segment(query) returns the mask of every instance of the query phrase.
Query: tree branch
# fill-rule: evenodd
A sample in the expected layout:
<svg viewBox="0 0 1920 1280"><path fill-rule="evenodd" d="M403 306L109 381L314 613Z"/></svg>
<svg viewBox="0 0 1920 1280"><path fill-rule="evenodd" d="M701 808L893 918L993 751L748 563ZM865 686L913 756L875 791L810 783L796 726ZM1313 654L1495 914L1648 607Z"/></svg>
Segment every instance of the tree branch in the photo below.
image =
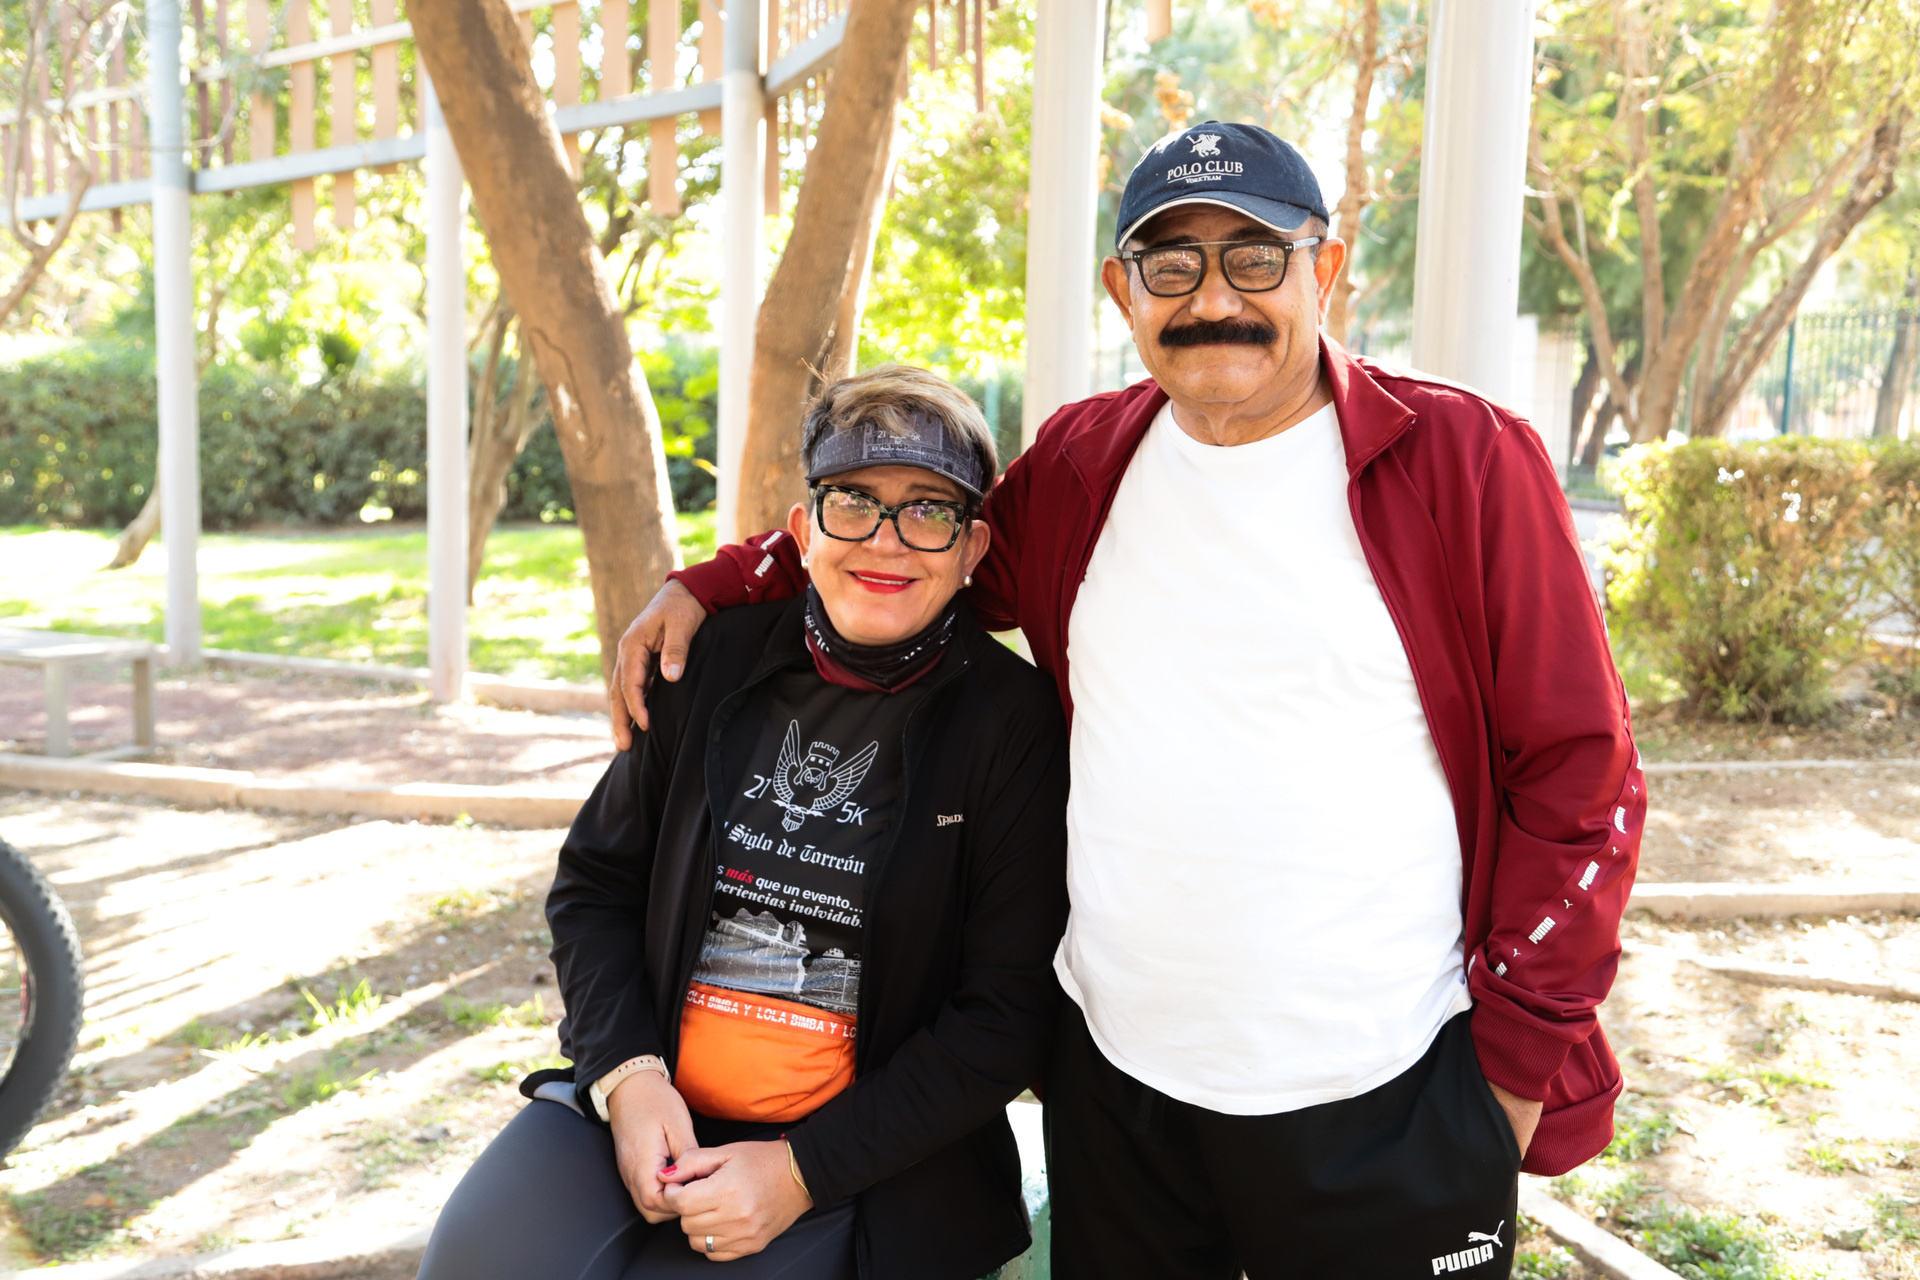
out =
<svg viewBox="0 0 1920 1280"><path fill-rule="evenodd" d="M1334 233L1347 241L1350 250L1335 283L1326 323L1327 332L1335 341L1345 344L1356 288L1352 281L1353 250L1359 239L1359 219L1372 198L1371 174L1364 145L1371 96L1379 62L1378 50L1380 27L1379 0L1362 0L1357 29L1353 34L1355 75L1354 89L1348 122L1344 188L1337 207Z"/></svg>
<svg viewBox="0 0 1920 1280"><path fill-rule="evenodd" d="M1629 431L1638 439L1636 408L1632 390L1621 373L1603 297L1597 279L1583 251L1576 252L1566 239L1554 177L1542 159L1538 129L1529 134L1529 163L1540 182L1540 188L1533 193L1542 203L1543 215L1536 223L1548 246L1563 262L1577 281L1592 330L1592 340L1614 403L1628 424Z"/></svg>
<svg viewBox="0 0 1920 1280"><path fill-rule="evenodd" d="M1707 422L1716 434L1798 308L1816 275L1864 218L1889 197L1897 187L1899 164L1907 149L1903 140L1909 112L1903 107L1885 117L1873 130L1871 147L1859 167L1845 199L1824 220L1802 262L1766 306L1734 341L1709 403Z"/></svg>
<svg viewBox="0 0 1920 1280"><path fill-rule="evenodd" d="M1651 81L1646 17L1639 0L1615 0L1615 28L1622 31L1623 85L1616 118L1624 125L1632 169L1631 188L1639 229L1642 273L1644 362L1649 363L1656 359L1666 329L1664 267L1657 195L1647 118L1653 103L1645 88Z"/></svg>

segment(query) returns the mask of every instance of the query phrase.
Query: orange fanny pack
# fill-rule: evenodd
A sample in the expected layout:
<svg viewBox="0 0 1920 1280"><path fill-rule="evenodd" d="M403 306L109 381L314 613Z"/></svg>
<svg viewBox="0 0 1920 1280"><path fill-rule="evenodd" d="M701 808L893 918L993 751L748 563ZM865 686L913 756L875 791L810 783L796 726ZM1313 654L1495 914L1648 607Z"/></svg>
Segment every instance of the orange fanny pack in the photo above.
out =
<svg viewBox="0 0 1920 1280"><path fill-rule="evenodd" d="M693 982L684 1002L674 1084L690 1107L712 1118L779 1123L804 1118L847 1087L853 1080L855 1018L796 1003Z"/></svg>

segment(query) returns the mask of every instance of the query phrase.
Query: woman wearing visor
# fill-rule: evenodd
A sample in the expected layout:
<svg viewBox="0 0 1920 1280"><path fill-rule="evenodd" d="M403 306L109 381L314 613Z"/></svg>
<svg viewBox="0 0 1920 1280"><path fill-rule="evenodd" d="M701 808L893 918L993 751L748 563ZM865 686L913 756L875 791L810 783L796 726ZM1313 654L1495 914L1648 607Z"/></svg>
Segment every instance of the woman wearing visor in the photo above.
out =
<svg viewBox="0 0 1920 1280"><path fill-rule="evenodd" d="M701 629L682 681L653 684L650 730L614 761L565 839L547 909L566 1012L561 1047L575 1066L523 1082L530 1102L474 1165L442 1213L420 1273L423 1280L590 1280L691 1275L796 1280L975 1280L1028 1247L1018 1156L1003 1108L1042 1073L1058 997L1049 965L1065 921L1065 727L1052 684L985 633L956 598L990 541L978 507L997 470L990 429L967 396L923 370L884 366L827 387L804 421L803 451L810 491L787 525L813 577L805 598L723 611Z"/></svg>

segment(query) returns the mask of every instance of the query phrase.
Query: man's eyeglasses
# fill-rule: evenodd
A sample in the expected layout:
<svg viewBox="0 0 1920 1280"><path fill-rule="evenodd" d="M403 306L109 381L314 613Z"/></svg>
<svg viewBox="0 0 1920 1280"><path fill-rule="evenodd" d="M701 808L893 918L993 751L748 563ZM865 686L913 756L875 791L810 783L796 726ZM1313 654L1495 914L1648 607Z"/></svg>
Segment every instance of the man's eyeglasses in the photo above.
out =
<svg viewBox="0 0 1920 1280"><path fill-rule="evenodd" d="M817 486L813 491L817 524L828 537L851 542L865 542L876 535L882 523L891 519L901 542L911 549L926 552L944 552L953 546L968 525L968 507L964 503L938 500L916 500L895 506L886 506L870 495L857 490L833 486Z"/></svg>
<svg viewBox="0 0 1920 1280"><path fill-rule="evenodd" d="M1293 251L1323 243L1323 237L1309 237L1290 241L1274 240L1192 242L1119 252L1119 259L1137 264L1146 291L1157 297L1179 297L1195 293L1205 278L1210 249L1218 249L1221 267L1230 286L1243 293L1268 292L1284 284Z"/></svg>

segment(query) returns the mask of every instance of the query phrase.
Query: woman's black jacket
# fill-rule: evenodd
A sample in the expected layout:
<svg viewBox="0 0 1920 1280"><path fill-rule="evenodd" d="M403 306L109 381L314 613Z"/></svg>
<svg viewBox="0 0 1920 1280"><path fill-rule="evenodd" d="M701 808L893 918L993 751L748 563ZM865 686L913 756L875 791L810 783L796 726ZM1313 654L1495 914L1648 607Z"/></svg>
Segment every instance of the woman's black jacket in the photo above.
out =
<svg viewBox="0 0 1920 1280"><path fill-rule="evenodd" d="M868 1280L973 1280L1028 1247L1018 1154L1003 1108L1044 1072L1059 995L1050 964L1066 918L1064 813L1068 780L1065 724L1053 683L981 630L965 609L904 733L904 792L886 849L869 871L854 1084L786 1133L817 1206L857 1197L857 1253ZM682 1002L706 928L716 871L716 819L755 742L757 725L736 720L754 686L776 672L812 666L803 631L804 599L724 610L699 629L681 681L653 681L648 700L651 728L615 760L578 816L562 848L547 911L567 1016L560 1034L580 1088L631 1057L652 1052L675 1062Z"/></svg>

